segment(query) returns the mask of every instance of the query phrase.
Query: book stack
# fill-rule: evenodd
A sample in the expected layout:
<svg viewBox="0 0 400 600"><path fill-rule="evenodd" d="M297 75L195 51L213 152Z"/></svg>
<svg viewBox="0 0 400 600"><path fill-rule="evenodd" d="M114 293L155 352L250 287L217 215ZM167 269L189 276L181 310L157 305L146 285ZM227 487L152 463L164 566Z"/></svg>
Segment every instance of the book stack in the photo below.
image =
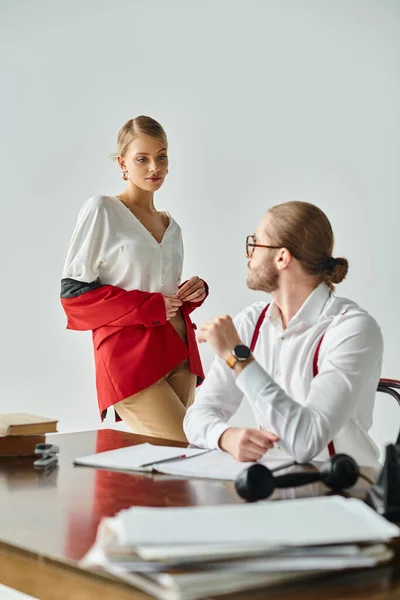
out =
<svg viewBox="0 0 400 600"><path fill-rule="evenodd" d="M56 432L58 421L40 416L23 413L11 413L7 414L0 414L0 457L23 456L31 456L35 454L35 449L36 445L45 442L45 434Z"/></svg>
<svg viewBox="0 0 400 600"><path fill-rule="evenodd" d="M133 507L101 522L95 544L82 561L81 566L105 570L114 576L163 600L195 600L217 595L271 586L341 570L368 568L391 561L393 554L387 544L392 539L399 536L400 529L380 516L360 500L331 496L325 497L253 504L159 508Z"/></svg>

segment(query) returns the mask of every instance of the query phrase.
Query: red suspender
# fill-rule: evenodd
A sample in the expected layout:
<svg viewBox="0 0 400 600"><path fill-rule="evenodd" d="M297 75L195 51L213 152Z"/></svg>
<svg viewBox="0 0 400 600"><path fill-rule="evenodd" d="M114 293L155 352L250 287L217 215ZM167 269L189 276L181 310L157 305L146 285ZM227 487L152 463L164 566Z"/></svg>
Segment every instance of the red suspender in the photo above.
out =
<svg viewBox="0 0 400 600"><path fill-rule="evenodd" d="M325 334L323 334L318 343L315 353L313 361L313 377L315 377L318 373L318 361L320 348ZM335 455L336 453L333 441L331 441L328 445L329 456L331 457Z"/></svg>
<svg viewBox="0 0 400 600"><path fill-rule="evenodd" d="M313 361L313 377L315 377L318 373L318 363L319 353L322 342L324 338L324 336L323 334L319 341L316 349Z"/></svg>
<svg viewBox="0 0 400 600"><path fill-rule="evenodd" d="M335 448L333 441L331 441L330 443L329 441L328 447L329 455L330 457L335 456L336 453Z"/></svg>
<svg viewBox="0 0 400 600"><path fill-rule="evenodd" d="M253 335L251 342L250 348L251 352L253 352L257 342L260 328L264 320L265 316L266 313L270 305L268 304L262 311L258 319Z"/></svg>
<svg viewBox="0 0 400 600"><path fill-rule="evenodd" d="M251 342L250 349L253 352L257 342L259 334L260 329L265 317L265 315L270 305L268 304L263 310L260 315L256 324L256 325ZM323 334L318 343L315 353L313 361L313 378L318 374L318 361L320 348L324 337ZM330 441L328 445L329 456L334 456L336 453L333 441Z"/></svg>

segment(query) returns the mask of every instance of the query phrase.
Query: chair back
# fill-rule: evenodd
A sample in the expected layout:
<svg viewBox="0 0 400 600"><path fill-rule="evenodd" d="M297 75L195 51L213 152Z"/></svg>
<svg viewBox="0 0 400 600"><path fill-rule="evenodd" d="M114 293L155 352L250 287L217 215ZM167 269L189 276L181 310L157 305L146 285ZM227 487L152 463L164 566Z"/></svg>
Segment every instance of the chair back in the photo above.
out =
<svg viewBox="0 0 400 600"><path fill-rule="evenodd" d="M400 391L396 391L400 389L400 380L381 378L378 385L377 391L385 393L390 395L395 398L400 407ZM396 444L400 444L400 430L398 436Z"/></svg>

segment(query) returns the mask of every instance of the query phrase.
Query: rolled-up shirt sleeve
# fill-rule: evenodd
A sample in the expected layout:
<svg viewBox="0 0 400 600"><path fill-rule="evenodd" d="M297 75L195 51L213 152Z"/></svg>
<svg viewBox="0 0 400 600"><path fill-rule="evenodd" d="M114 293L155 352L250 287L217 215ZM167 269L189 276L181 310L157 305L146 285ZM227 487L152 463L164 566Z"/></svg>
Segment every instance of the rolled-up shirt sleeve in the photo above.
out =
<svg viewBox="0 0 400 600"><path fill-rule="evenodd" d="M313 379L304 404L298 403L283 390L260 364L255 361L242 370L236 379L236 385L249 400L260 426L278 435L282 446L298 463L306 463L323 450L353 415L358 405L363 399L363 391L373 385L377 386L380 377L383 351L383 341L380 329L372 317L366 314L345 316L328 328L321 346L318 374Z"/></svg>

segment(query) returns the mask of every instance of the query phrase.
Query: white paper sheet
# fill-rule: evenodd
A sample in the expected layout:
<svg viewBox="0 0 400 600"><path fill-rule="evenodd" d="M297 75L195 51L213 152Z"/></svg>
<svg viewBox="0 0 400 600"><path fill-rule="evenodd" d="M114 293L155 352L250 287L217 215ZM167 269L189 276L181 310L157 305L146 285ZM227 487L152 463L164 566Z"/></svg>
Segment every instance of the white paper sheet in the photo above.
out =
<svg viewBox="0 0 400 600"><path fill-rule="evenodd" d="M188 461L183 460L165 464L159 466L163 473L178 476L191 478L192 477L208 479L213 479L235 481L241 472L253 464L252 462L240 462L236 460L228 453L220 450L216 450L209 453L199 455ZM275 456L268 453L259 461L270 469L281 467L286 464L289 465L294 463L286 455L285 457Z"/></svg>
<svg viewBox="0 0 400 600"><path fill-rule="evenodd" d="M176 457L179 460L180 455L185 455L189 457L208 452L208 450L202 449L161 446L145 443L137 445L100 453L76 459L72 462L77 465L116 470L150 472L157 468L156 466L140 467L143 464ZM159 468L163 467L160 463Z"/></svg>
<svg viewBox="0 0 400 600"><path fill-rule="evenodd" d="M281 556L282 554L296 558L297 556L342 557L353 557L359 555L360 550L360 546L353 544L326 546L292 547L284 546L280 547L275 544L269 547L267 543L250 544L242 543L237 545L231 544L216 544L162 545L164 544L136 546L135 553L144 560L178 561L179 560L196 561L211 560L222 557L231 558L236 558L256 556L262 554L265 556Z"/></svg>
<svg viewBox="0 0 400 600"><path fill-rule="evenodd" d="M221 450L210 451L205 449L158 446L147 443L105 452L73 460L74 464L84 466L113 470L136 471L147 472L156 471L160 473L182 477L188 477L227 480L234 481L241 472L253 463L236 461L231 455ZM291 463L287 456L271 455L267 453L264 458L260 461L271 469ZM177 460L173 462L163 463L143 468L139 465L173 457L177 456ZM180 455L186 455L188 459L180 459Z"/></svg>
<svg viewBox="0 0 400 600"><path fill-rule="evenodd" d="M188 544L235 543L239 544L260 543L294 546L325 544L385 541L400 534L400 528L387 521L359 499L347 499L337 496L249 504L187 507L183 508L159 508L133 507L118 514L115 524L117 529L118 543L131 546L166 544Z"/></svg>

